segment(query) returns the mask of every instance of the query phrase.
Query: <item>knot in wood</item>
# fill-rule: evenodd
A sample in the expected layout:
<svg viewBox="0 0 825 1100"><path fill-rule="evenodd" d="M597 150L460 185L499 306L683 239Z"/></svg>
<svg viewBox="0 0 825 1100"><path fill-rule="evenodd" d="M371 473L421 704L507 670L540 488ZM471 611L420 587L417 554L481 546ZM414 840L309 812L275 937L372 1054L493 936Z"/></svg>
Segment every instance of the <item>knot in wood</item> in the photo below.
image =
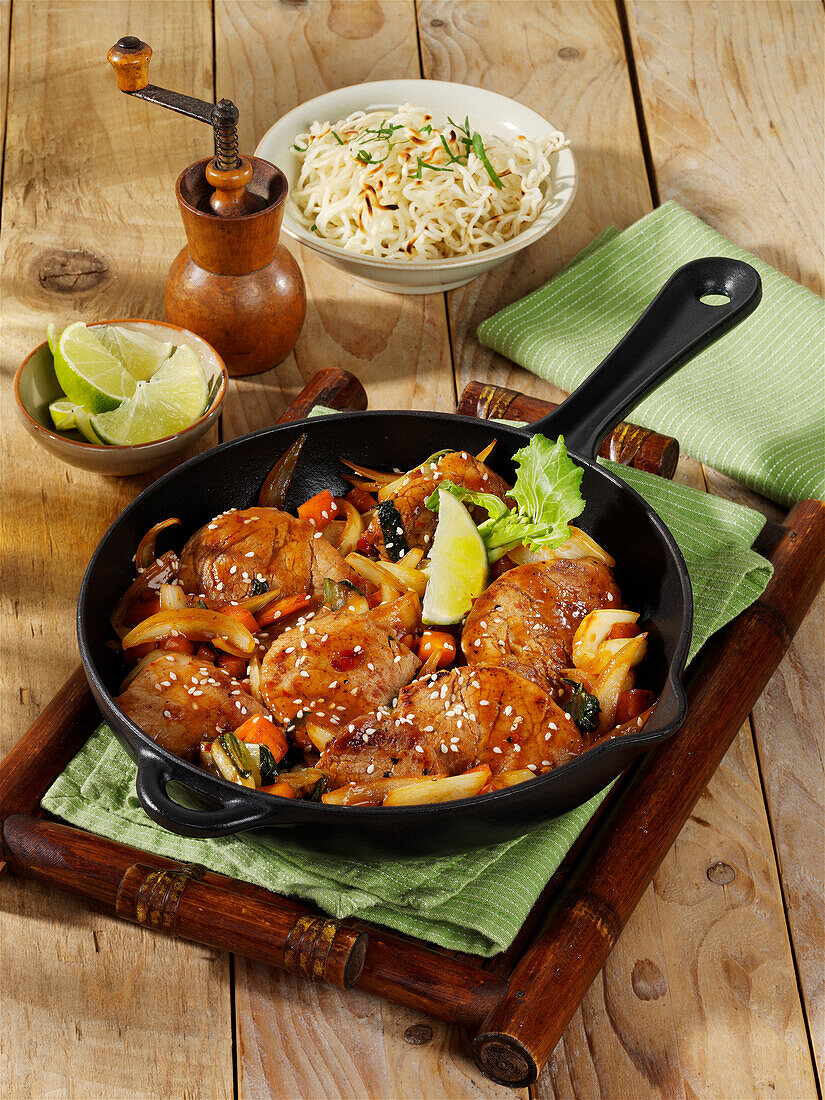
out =
<svg viewBox="0 0 825 1100"><path fill-rule="evenodd" d="M411 1045L423 1045L431 1041L433 1037L433 1028L427 1024L415 1024L406 1028L403 1035L404 1040Z"/></svg>
<svg viewBox="0 0 825 1100"><path fill-rule="evenodd" d="M650 1001L658 999L665 995L668 989L666 978L655 962L646 958L635 961L631 976L631 985L634 993L641 1001Z"/></svg>
<svg viewBox="0 0 825 1100"><path fill-rule="evenodd" d="M580 51L576 48L572 46L563 46L557 52L557 56L563 60L574 60L580 57Z"/></svg>
<svg viewBox="0 0 825 1100"><path fill-rule="evenodd" d="M719 861L708 868L706 874L709 881L717 885L725 885L731 882L735 877L735 871L729 864Z"/></svg>
<svg viewBox="0 0 825 1100"><path fill-rule="evenodd" d="M439 28L445 25L444 20L435 18L431 20L430 24L432 27Z"/></svg>
<svg viewBox="0 0 825 1100"><path fill-rule="evenodd" d="M89 251L77 249L50 249L40 255L36 262L37 277L42 288L60 294L84 293L100 285L109 274L109 266L103 258Z"/></svg>

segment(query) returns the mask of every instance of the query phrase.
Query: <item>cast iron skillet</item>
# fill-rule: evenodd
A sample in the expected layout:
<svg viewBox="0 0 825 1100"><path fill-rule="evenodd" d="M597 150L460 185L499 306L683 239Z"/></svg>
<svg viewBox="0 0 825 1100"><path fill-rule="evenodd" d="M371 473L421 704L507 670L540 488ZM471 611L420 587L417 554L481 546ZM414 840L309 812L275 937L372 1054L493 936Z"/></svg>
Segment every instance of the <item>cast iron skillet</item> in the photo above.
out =
<svg viewBox="0 0 825 1100"><path fill-rule="evenodd" d="M613 352L557 410L524 430L455 415L426 412L347 413L264 429L219 446L184 463L146 489L107 530L88 567L79 596L78 633L81 656L97 703L123 746L138 763L137 796L149 817L172 832L195 837L219 836L264 826L282 829L286 837L316 848L364 858L382 853L411 854L440 853L484 846L517 836L590 798L623 770L635 756L670 737L685 718L687 700L680 680L691 636L693 598L683 557L662 520L632 489L594 462L601 439L662 379L750 314L761 298L760 277L750 265L723 257L694 260L677 271ZM616 557L615 575L627 606L639 611L650 633L644 680L660 697L644 730L601 745L538 779L495 793L451 803L401 808L342 807L278 798L228 783L162 749L121 712L113 700L124 672L119 656L106 645L112 636L108 615L133 578L133 553L144 531L166 516L181 517L176 545L225 509L254 506L263 480L276 459L302 432L308 436L286 503L290 510L325 487L344 492L340 455L377 468L411 468L444 446L476 453L496 438L491 464L509 481L515 476L510 456L535 432L565 436L569 451L584 470L582 489L588 506L577 522ZM726 305L707 305L699 300L710 293L728 297ZM169 783L181 802L167 793Z"/></svg>

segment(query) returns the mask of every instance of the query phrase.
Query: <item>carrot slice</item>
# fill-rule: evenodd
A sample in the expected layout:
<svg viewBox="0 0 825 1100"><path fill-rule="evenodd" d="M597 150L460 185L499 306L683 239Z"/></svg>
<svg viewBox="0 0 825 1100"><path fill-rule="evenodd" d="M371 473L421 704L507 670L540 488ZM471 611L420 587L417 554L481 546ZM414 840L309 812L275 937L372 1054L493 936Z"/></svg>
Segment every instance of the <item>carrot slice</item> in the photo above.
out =
<svg viewBox="0 0 825 1100"><path fill-rule="evenodd" d="M237 620L253 634L260 628L255 617L250 611L243 607L230 605L225 605L220 608L220 612Z"/></svg>
<svg viewBox="0 0 825 1100"><path fill-rule="evenodd" d="M306 608L312 602L309 595L292 595L276 601L268 605L257 615L256 620L258 629L272 625Z"/></svg>
<svg viewBox="0 0 825 1100"><path fill-rule="evenodd" d="M218 657L217 665L230 676L234 679L239 680L243 679L247 673L247 661L243 658L228 654L223 654Z"/></svg>
<svg viewBox="0 0 825 1100"><path fill-rule="evenodd" d="M616 725L621 725L637 717L653 705L654 699L653 692L643 689L633 689L622 692L619 696L615 718Z"/></svg>
<svg viewBox="0 0 825 1100"><path fill-rule="evenodd" d="M335 518L339 508L330 490L323 490L298 507L298 517L309 522L318 530L322 530Z"/></svg>
<svg viewBox="0 0 825 1100"><path fill-rule="evenodd" d="M260 787L259 790L266 793L286 798L297 798L297 791L287 782L280 781L274 784Z"/></svg>
<svg viewBox="0 0 825 1100"><path fill-rule="evenodd" d="M190 655L195 654L196 644L180 636L169 636L158 642L158 648L168 651L184 653Z"/></svg>
<svg viewBox="0 0 825 1100"><path fill-rule="evenodd" d="M418 648L418 657L425 663L424 673L431 672L438 668L446 668L452 663L456 656L457 650L456 642L453 636L447 632L426 630L422 633Z"/></svg>
<svg viewBox="0 0 825 1100"><path fill-rule="evenodd" d="M241 740L246 742L266 745L277 763L286 755L288 747L286 735L280 728L268 719L259 714L248 719L234 731L236 736Z"/></svg>

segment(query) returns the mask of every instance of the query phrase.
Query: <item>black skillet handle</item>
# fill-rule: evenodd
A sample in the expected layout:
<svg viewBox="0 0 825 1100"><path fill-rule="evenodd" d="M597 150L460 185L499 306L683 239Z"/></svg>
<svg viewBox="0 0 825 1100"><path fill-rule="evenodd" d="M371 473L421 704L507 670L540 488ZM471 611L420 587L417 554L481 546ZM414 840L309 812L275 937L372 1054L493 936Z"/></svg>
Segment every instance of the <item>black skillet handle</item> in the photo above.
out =
<svg viewBox="0 0 825 1100"><path fill-rule="evenodd" d="M758 272L746 262L720 257L709 257L688 262L674 273L620 343L570 396L551 413L526 427L530 433L540 432L553 439L562 434L570 451L594 458L604 437L616 424L625 419L642 398L669 375L749 315L761 301L761 281ZM729 299L725 304L709 305L700 300L706 295L722 295Z"/></svg>
<svg viewBox="0 0 825 1100"><path fill-rule="evenodd" d="M151 819L165 828L180 835L201 838L229 835L268 823L278 824L287 821L278 814L283 799L266 799L272 805L256 810L250 808L249 795L254 794L249 788L238 787L238 795L231 791L221 792L222 805L217 809L191 809L173 800L166 792L167 785L174 780L215 802L216 784L214 778L205 773L202 777L183 768L179 772L160 755L141 748L136 783L136 793L141 806Z"/></svg>

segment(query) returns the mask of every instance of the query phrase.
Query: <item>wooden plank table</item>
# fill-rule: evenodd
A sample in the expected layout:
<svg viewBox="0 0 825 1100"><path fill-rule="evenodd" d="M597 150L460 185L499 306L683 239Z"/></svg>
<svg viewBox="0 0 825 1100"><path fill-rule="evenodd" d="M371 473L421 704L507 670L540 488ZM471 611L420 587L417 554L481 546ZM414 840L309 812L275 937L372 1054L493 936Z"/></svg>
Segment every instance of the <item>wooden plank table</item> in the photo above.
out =
<svg viewBox="0 0 825 1100"><path fill-rule="evenodd" d="M147 479L102 479L68 468L39 452L14 419L9 384L18 361L44 334L46 323L123 316L161 317L164 274L183 239L173 198L173 182L183 165L209 152L202 126L118 95L104 54L119 35L132 32L152 43L158 82L203 96L228 95L241 107L241 147L248 152L279 113L331 87L405 75L482 84L540 110L571 136L582 176L576 203L558 229L513 262L446 296L400 298L367 289L300 250L310 300L307 322L293 356L276 371L232 386L219 432L225 439L270 423L318 368L334 362L360 375L373 407L451 408L467 380L480 378L553 398L548 386L477 345L477 321L541 284L606 225L626 226L667 198L675 198L736 241L813 289L822 291L823 10L820 0L693 2L689 0L426 0L105 2L94 0L7 0L0 0L0 131L6 126L2 205L4 591L0 752L14 743L76 663L74 608L82 571L102 531ZM531 1093L536 1097L815 1097L821 1090L825 1052L822 645L825 598L821 599L697 807ZM510 1096L477 1073L459 1032L432 1020L430 1041L414 1046L407 1028L425 1022L416 1013L362 994L309 984L269 968L127 926L32 881L6 878L0 887L3 1094L12 1097L350 1097ZM687 458L677 476L689 484L778 511Z"/></svg>

